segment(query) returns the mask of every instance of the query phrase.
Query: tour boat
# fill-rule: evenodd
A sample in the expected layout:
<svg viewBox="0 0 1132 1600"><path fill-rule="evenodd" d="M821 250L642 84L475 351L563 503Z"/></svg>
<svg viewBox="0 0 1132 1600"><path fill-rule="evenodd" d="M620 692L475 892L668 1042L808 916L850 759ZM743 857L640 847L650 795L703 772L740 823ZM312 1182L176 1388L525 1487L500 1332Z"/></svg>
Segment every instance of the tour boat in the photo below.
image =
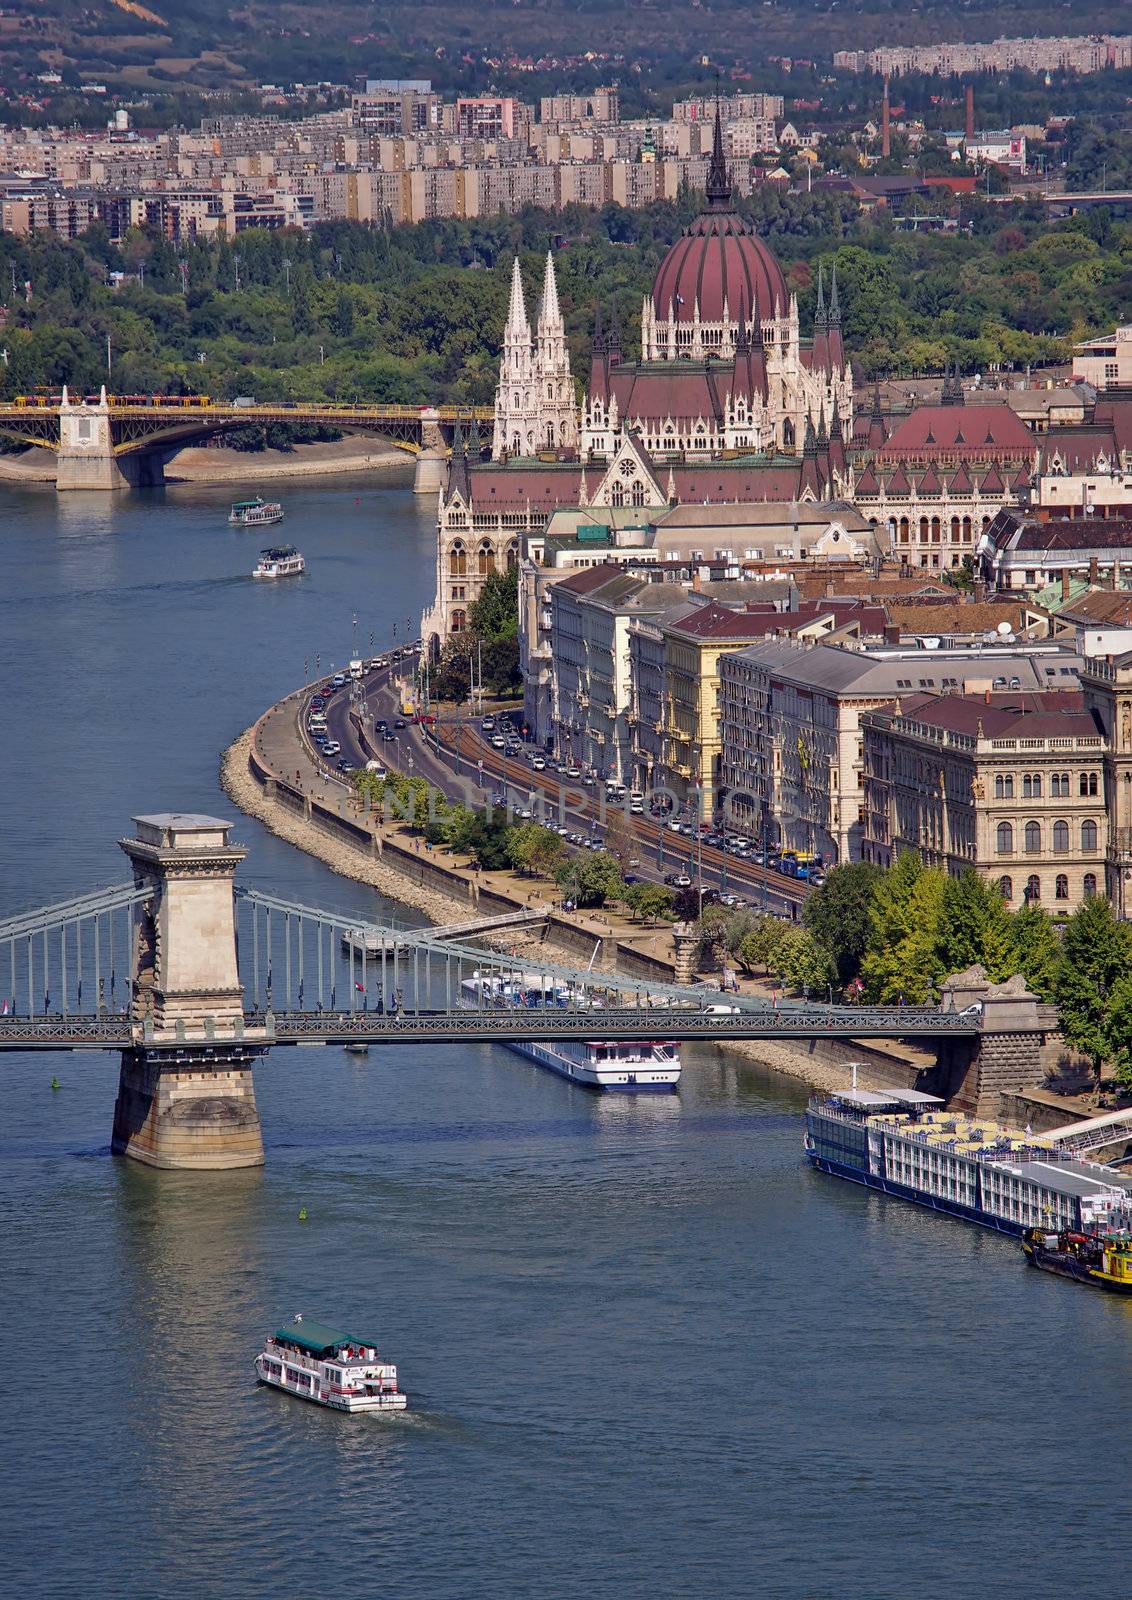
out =
<svg viewBox="0 0 1132 1600"><path fill-rule="evenodd" d="M1019 1237L1029 1229L1083 1233L1127 1227L1132 1220L1132 1188L1109 1169L1077 1158L1053 1139L1014 1133L989 1121L945 1108L941 1098L913 1089L850 1089L812 1096L806 1113L805 1154L815 1168L930 1208Z"/></svg>
<svg viewBox="0 0 1132 1600"><path fill-rule="evenodd" d="M253 573L254 578L274 579L303 574L306 569L305 559L299 551L292 546L267 548L260 552L260 559Z"/></svg>
<svg viewBox="0 0 1132 1600"><path fill-rule="evenodd" d="M407 1396L397 1389L397 1368L382 1361L372 1340L357 1338L296 1316L291 1326L281 1328L266 1340L264 1349L254 1360L258 1381L318 1404L348 1412L402 1411L407 1405Z"/></svg>
<svg viewBox="0 0 1132 1600"><path fill-rule="evenodd" d="M258 496L251 500L234 503L231 508L228 520L229 524L240 527L256 527L274 524L284 519L284 510L280 503L265 502Z"/></svg>
<svg viewBox="0 0 1132 1600"><path fill-rule="evenodd" d="M1035 1226L1024 1233L1023 1250L1030 1264L1039 1269L1067 1277L1075 1281L1120 1294L1132 1295L1132 1236L1124 1232L1079 1232L1071 1230L1052 1232Z"/></svg>
<svg viewBox="0 0 1132 1600"><path fill-rule="evenodd" d="M682 1070L678 1045L665 1041L533 1040L505 1040L507 1048L573 1083L600 1092L671 1092L677 1088ZM565 1007L576 1002L569 987L533 973L509 978L475 976L462 982L461 1004L464 1009Z"/></svg>

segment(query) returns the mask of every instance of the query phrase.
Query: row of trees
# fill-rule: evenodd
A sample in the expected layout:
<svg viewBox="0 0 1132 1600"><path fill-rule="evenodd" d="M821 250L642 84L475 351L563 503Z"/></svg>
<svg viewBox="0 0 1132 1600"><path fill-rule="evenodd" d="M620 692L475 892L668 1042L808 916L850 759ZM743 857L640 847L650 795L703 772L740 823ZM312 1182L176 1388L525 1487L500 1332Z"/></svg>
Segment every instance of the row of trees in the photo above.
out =
<svg viewBox="0 0 1132 1600"><path fill-rule="evenodd" d="M1123 1080L1132 1083L1132 927L1116 918L1107 898L1088 899L1060 926L1034 904L1010 913L996 887L969 869L956 878L923 864L917 853L905 852L887 872L867 863L848 864L831 872L822 888L807 900L803 913L804 929L827 958L838 985L874 1002L920 1004L938 1000L945 978L978 963L996 983L1020 973L1037 997L1057 1005L1061 1031L1067 1042L1088 1056L1098 1074L1106 1064Z"/></svg>
<svg viewBox="0 0 1132 1600"><path fill-rule="evenodd" d="M533 304L547 248L565 235L571 243L558 254L559 284L575 375L585 380L595 305L618 308L627 358L634 356L640 305L665 251L703 202L693 192L634 212L616 206L424 223L388 229L341 222L301 231L249 231L232 240L172 243L153 231L135 230L119 245L97 224L75 241L0 234L0 289L9 309L0 391L6 397L42 386L91 391L107 378L106 339L111 344L111 385L121 392L255 393L282 399L482 403L492 399L508 286L501 265L518 252ZM847 343L866 375L936 368L957 360L967 371L1064 358L1075 340L1114 325L1132 297L1132 226L1107 216L1072 217L1050 227L1039 204L989 205L981 198L961 201L970 232L945 234L899 232L885 208L870 216L843 193L790 194L769 185L742 201L743 212L781 257L807 327L816 300L816 264L837 265ZM117 270L131 276L117 289L108 280ZM1094 159L1082 136L1081 160Z"/></svg>

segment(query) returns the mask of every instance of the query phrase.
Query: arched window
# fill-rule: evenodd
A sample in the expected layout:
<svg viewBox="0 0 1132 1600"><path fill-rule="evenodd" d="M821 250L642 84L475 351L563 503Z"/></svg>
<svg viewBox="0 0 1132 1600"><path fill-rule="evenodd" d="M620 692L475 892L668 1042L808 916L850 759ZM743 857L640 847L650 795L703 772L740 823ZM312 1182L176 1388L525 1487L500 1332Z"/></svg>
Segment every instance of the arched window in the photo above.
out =
<svg viewBox="0 0 1132 1600"><path fill-rule="evenodd" d="M1013 890L1012 879L1008 876L1003 876L999 881L999 891L1004 901L1008 903L1013 900Z"/></svg>
<svg viewBox="0 0 1132 1600"><path fill-rule="evenodd" d="M1025 824L1024 841L1024 848L1026 853L1039 853L1041 849L1041 831L1040 824L1035 821L1030 821Z"/></svg>
<svg viewBox="0 0 1132 1600"><path fill-rule="evenodd" d="M1055 898L1058 900L1067 900L1069 897L1069 885L1068 876L1064 874L1058 874L1055 881Z"/></svg>
<svg viewBox="0 0 1132 1600"><path fill-rule="evenodd" d="M1011 854L1013 850L1013 828L1011 822L1003 821L998 824L997 831L997 853L1002 854Z"/></svg>
<svg viewBox="0 0 1132 1600"><path fill-rule="evenodd" d="M932 542L939 543L941 538L941 521L938 515L931 518L931 536Z"/></svg>
<svg viewBox="0 0 1132 1600"><path fill-rule="evenodd" d="M450 548L449 565L449 572L452 577L463 577L467 575L467 553L462 540L456 540Z"/></svg>
<svg viewBox="0 0 1132 1600"><path fill-rule="evenodd" d="M553 400L553 387L551 383L548 383L546 387L547 388L547 392L546 396L547 400Z"/></svg>
<svg viewBox="0 0 1132 1600"><path fill-rule="evenodd" d="M1079 779L1079 792L1081 796L1095 796L1098 792L1098 778L1096 772L1085 773L1081 772Z"/></svg>
<svg viewBox="0 0 1132 1600"><path fill-rule="evenodd" d="M456 633L464 631L466 627L466 614L464 610L461 609L452 611L451 618L451 632Z"/></svg>
<svg viewBox="0 0 1132 1600"><path fill-rule="evenodd" d="M900 517L899 526L900 541L907 543L910 539L910 526L908 517Z"/></svg>
<svg viewBox="0 0 1132 1600"><path fill-rule="evenodd" d="M1063 820L1056 820L1053 826L1053 848L1055 852L1063 853L1069 850L1069 824Z"/></svg>
<svg viewBox="0 0 1132 1600"><path fill-rule="evenodd" d="M620 481L615 481L611 488L610 499L611 506L620 507L625 504L624 488Z"/></svg>
<svg viewBox="0 0 1132 1600"><path fill-rule="evenodd" d="M1026 774L1023 778L1023 785L1022 790L1023 798L1040 798L1042 793L1042 779L1040 774Z"/></svg>
<svg viewBox="0 0 1132 1600"><path fill-rule="evenodd" d="M631 498L633 507L643 507L645 503L645 485L639 480L635 480L632 486Z"/></svg>
<svg viewBox="0 0 1132 1600"><path fill-rule="evenodd" d="M961 528L960 519L956 514L951 519L950 527L952 542L959 542Z"/></svg>
<svg viewBox="0 0 1132 1600"><path fill-rule="evenodd" d="M548 449L553 449L555 442L555 435L553 422L548 422L546 429L546 444Z"/></svg>
<svg viewBox="0 0 1132 1600"><path fill-rule="evenodd" d="M1036 875L1032 875L1028 878L1025 893L1025 898L1029 903L1040 901L1041 895L1041 889L1040 878Z"/></svg>
<svg viewBox="0 0 1132 1600"><path fill-rule="evenodd" d="M505 556L507 570L513 570L517 564L518 556L518 546L516 541L511 541L506 548Z"/></svg>
<svg viewBox="0 0 1132 1600"><path fill-rule="evenodd" d="M972 535L972 526L970 516L964 516L962 519L962 533L964 541L969 542Z"/></svg>
<svg viewBox="0 0 1132 1600"><path fill-rule="evenodd" d="M783 443L785 448L792 448L795 443L795 432L793 424L790 419L786 419L783 424Z"/></svg>
<svg viewBox="0 0 1132 1600"><path fill-rule="evenodd" d="M1085 873L1083 880L1083 894L1086 899L1090 899L1096 896L1097 890L1097 879L1095 874L1091 873Z"/></svg>
<svg viewBox="0 0 1132 1600"><path fill-rule="evenodd" d="M927 516L921 516L919 520L919 532L921 541L927 541L929 532L929 521Z"/></svg>
<svg viewBox="0 0 1132 1600"><path fill-rule="evenodd" d="M490 544L486 541L480 545L478 552L478 570L480 576L487 576L495 570L495 559L494 552Z"/></svg>
<svg viewBox="0 0 1132 1600"><path fill-rule="evenodd" d="M1092 820L1085 820L1081 826L1081 849L1083 853L1092 853L1096 851L1098 835L1096 822Z"/></svg>
<svg viewBox="0 0 1132 1600"><path fill-rule="evenodd" d="M1008 798L1013 798L1014 791L1013 776L1009 774L1000 774L995 776L995 798L999 799Z"/></svg>

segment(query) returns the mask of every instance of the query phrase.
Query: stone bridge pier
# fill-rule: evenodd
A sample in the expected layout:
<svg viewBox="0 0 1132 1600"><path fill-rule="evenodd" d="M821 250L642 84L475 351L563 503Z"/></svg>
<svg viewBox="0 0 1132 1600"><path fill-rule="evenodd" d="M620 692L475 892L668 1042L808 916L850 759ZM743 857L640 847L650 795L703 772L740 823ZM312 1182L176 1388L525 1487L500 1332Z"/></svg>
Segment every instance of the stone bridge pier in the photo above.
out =
<svg viewBox="0 0 1132 1600"><path fill-rule="evenodd" d="M140 450L123 457L115 453L106 389L103 385L97 405L72 403L64 387L60 411L60 437L57 455L56 490L114 490L161 485L164 481L164 456L160 450Z"/></svg>
<svg viewBox="0 0 1132 1600"><path fill-rule="evenodd" d="M233 874L246 852L228 842L230 823L209 816L165 813L134 817L135 834L120 841L139 885L153 892L136 910L133 931L131 1002L132 1048L123 1052L111 1150L157 1167L212 1170L263 1164L263 1144L252 1079L252 1063L271 1043L265 1032L246 1027L237 964Z"/></svg>
<svg viewBox="0 0 1132 1600"><path fill-rule="evenodd" d="M1002 1097L1038 1086L1065 1047L1058 1031L1057 1007L1042 1002L1026 988L1025 980L1017 975L1000 984L992 982L981 965L977 965L948 979L941 992L941 1006L962 1011L973 1004L980 1007L980 1033L975 1039L941 1041L937 1067L928 1086L947 1098L957 1109L1002 1121Z"/></svg>
<svg viewBox="0 0 1132 1600"><path fill-rule="evenodd" d="M422 433L422 448L417 457L414 481L414 492L422 494L438 494L444 482L448 453L441 429L439 412L434 408L428 408L421 411Z"/></svg>

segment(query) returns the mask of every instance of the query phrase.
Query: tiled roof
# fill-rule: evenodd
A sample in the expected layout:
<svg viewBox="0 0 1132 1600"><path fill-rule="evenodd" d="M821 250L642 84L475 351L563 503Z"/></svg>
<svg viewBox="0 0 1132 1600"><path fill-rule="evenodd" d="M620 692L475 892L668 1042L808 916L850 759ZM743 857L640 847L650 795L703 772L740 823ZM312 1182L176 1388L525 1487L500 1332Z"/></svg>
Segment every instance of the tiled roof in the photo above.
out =
<svg viewBox="0 0 1132 1600"><path fill-rule="evenodd" d="M895 425L884 446L884 455L913 454L927 455L935 452L958 451L974 456L989 448L1027 454L1033 451L1035 439L1026 426L1007 405L989 405L976 407L932 405L918 407Z"/></svg>
<svg viewBox="0 0 1132 1600"><path fill-rule="evenodd" d="M903 695L886 709L908 719L953 732L990 738L1095 737L1102 731L1091 714L1084 709L1084 697L1078 689L1032 693L1018 691L977 695L918 693Z"/></svg>

